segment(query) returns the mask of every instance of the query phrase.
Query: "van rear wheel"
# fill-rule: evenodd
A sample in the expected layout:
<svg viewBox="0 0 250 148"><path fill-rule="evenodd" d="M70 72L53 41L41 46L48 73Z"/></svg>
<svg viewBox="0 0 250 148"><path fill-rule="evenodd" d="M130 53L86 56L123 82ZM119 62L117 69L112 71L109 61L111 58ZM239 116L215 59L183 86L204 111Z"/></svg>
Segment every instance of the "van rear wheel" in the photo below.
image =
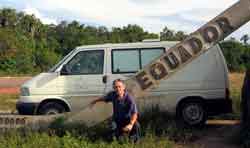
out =
<svg viewBox="0 0 250 148"><path fill-rule="evenodd" d="M203 103L199 101L192 101L190 102L185 102L181 104L177 112L177 115L178 117L181 121L183 123L186 125L194 127L194 126L197 127L197 126L200 127L204 125L207 119L207 115L205 110L204 107Z"/></svg>
<svg viewBox="0 0 250 148"><path fill-rule="evenodd" d="M39 114L44 115L50 115L62 113L66 111L66 110L63 105L60 104L55 102L49 102L41 106L41 108L39 110Z"/></svg>

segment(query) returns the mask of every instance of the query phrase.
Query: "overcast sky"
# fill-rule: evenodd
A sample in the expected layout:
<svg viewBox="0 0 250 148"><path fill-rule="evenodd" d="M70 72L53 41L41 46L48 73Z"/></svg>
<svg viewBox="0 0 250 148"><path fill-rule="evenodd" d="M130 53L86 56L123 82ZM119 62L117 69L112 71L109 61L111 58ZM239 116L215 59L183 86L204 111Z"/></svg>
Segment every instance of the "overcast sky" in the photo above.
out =
<svg viewBox="0 0 250 148"><path fill-rule="evenodd" d="M155 33L159 33L166 26L171 29L178 31L181 30L186 33L190 33L194 31L211 19L239 0L0 0L0 8L7 7L16 9L19 11L23 11L29 14L33 14L40 19L43 23L48 24L52 23L57 24L63 20L71 21L76 20L84 24L99 26L105 26L109 28L126 26L128 24L136 24L142 27L146 31ZM250 23L248 23L235 32L232 36L238 38L245 34L250 34Z"/></svg>

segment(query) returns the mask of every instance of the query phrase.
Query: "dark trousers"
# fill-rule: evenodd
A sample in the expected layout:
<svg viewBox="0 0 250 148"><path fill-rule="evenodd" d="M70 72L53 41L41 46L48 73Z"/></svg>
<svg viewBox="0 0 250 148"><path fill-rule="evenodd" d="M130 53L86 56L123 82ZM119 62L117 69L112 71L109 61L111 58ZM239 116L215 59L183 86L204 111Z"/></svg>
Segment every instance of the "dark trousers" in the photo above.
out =
<svg viewBox="0 0 250 148"><path fill-rule="evenodd" d="M247 71L245 75L244 81L242 89L241 107L242 111L242 122L244 125L248 125L250 122L250 90L249 92L250 88L250 69L248 70Z"/></svg>
<svg viewBox="0 0 250 148"><path fill-rule="evenodd" d="M130 120L128 120L121 122L116 122L115 120L117 127L114 132L117 139L120 139L126 137L124 136L128 136L128 138L134 142L137 142L139 140L140 136L140 126L139 122L136 121L136 122L133 126L132 130L130 132L126 132L122 129L124 128L129 124Z"/></svg>

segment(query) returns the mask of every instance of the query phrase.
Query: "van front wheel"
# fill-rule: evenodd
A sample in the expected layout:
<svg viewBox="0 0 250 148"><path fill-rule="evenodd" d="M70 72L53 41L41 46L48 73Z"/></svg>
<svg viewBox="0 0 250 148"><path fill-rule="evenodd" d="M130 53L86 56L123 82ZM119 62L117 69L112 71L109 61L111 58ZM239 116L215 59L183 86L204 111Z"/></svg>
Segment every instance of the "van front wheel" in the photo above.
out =
<svg viewBox="0 0 250 148"><path fill-rule="evenodd" d="M185 124L189 126L203 126L205 124L207 117L206 112L204 108L203 103L198 101L193 101L191 102L185 102L181 104L178 110L177 115L180 120Z"/></svg>
<svg viewBox="0 0 250 148"><path fill-rule="evenodd" d="M41 106L41 108L39 110L39 114L46 115L50 115L62 113L66 111L63 105L62 105L58 103L53 102L49 102Z"/></svg>

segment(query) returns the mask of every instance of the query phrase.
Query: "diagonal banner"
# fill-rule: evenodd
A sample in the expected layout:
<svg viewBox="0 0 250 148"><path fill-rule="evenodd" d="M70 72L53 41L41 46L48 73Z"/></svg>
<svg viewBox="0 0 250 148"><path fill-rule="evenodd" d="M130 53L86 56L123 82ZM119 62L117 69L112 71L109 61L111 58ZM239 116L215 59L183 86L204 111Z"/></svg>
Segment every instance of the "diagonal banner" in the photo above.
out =
<svg viewBox="0 0 250 148"><path fill-rule="evenodd" d="M247 22L249 21L250 17L250 0L241 0L223 12L203 26L196 31L191 34L184 40L178 44L171 48L164 54L160 57L151 63L146 66L133 77L126 82L126 83L131 94L135 97L139 97L143 96L145 92L157 87L161 80L169 78L169 77L203 53L210 48Z"/></svg>

